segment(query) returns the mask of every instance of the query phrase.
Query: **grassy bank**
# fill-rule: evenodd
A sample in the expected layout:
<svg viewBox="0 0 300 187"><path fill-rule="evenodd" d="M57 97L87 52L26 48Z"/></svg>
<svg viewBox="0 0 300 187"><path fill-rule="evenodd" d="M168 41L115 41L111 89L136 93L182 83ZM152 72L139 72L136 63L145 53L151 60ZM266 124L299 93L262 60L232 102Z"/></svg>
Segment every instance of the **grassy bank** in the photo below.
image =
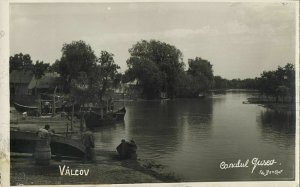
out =
<svg viewBox="0 0 300 187"><path fill-rule="evenodd" d="M276 103L275 99L270 99L258 97L251 97L253 98L248 98L248 103L253 104L258 104L263 106L267 108L282 111L294 111L295 109L295 103L287 102L278 102Z"/></svg>
<svg viewBox="0 0 300 187"><path fill-rule="evenodd" d="M96 163L84 163L80 160L64 160L59 162L52 159L49 166L36 166L32 157L16 155L11 158L11 185L25 185L66 184L107 184L130 183L150 183L173 182L179 182L180 178L176 177L173 173L167 172L165 168L161 165L152 160L144 160L140 159L136 160L119 160L118 156L115 152L103 151L96 151ZM75 169L82 170L89 170L88 176L77 176L61 175L59 166L63 167L64 165L74 171Z"/></svg>

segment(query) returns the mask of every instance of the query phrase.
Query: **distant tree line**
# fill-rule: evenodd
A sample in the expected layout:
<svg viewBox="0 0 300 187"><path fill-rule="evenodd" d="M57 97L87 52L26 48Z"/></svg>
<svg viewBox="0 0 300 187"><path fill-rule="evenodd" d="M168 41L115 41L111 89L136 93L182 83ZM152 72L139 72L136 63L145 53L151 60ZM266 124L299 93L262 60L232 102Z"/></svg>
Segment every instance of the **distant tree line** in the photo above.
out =
<svg viewBox="0 0 300 187"><path fill-rule="evenodd" d="M283 100L288 97L290 101L293 102L295 98L295 69L294 64L288 63L283 67L278 66L277 70L271 71L265 71L258 77L251 79L249 78L241 80L242 79L236 79L228 80L223 78L219 76L214 76L214 80L213 89L243 89L258 90L261 94L265 96L274 98L277 103L281 97L282 101Z"/></svg>

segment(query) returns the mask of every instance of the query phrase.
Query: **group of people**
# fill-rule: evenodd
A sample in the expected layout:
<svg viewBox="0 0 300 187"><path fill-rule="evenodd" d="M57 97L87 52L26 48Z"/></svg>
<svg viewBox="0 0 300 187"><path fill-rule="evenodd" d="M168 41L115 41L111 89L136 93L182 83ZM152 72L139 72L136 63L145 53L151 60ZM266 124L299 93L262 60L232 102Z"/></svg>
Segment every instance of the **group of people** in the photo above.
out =
<svg viewBox="0 0 300 187"><path fill-rule="evenodd" d="M129 141L129 142L123 139L122 138L121 144L116 148L118 152L121 159L135 159L137 158L136 149L137 151L137 146L134 140Z"/></svg>

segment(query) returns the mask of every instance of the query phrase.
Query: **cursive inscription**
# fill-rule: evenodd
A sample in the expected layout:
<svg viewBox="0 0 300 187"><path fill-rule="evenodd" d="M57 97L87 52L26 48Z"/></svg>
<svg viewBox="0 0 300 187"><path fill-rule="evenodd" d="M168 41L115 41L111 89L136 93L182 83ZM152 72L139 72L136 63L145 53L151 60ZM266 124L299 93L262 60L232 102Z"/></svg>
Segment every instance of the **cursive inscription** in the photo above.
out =
<svg viewBox="0 0 300 187"><path fill-rule="evenodd" d="M227 163L224 161L220 163L220 168L223 169L238 168L244 167L248 167L249 159L248 159L244 162L243 162L240 160L236 161L238 162L232 163Z"/></svg>
<svg viewBox="0 0 300 187"><path fill-rule="evenodd" d="M271 166L277 163L275 160L276 159L268 160L260 160L257 158L253 158L252 160L252 164L253 166L251 174L252 173L253 173L256 167L259 166Z"/></svg>
<svg viewBox="0 0 300 187"><path fill-rule="evenodd" d="M259 157L254 157L256 158L249 159L242 161L240 158L239 160L235 162L227 163L224 161L223 160L220 164L220 169L224 170L228 169L239 168L252 168L250 173L254 173L255 169L260 166L261 167L269 167L274 165L278 163L277 162L275 159L267 160L257 158ZM282 173L284 171L282 170L264 170L266 171L260 170L259 173L260 174L264 176L266 176L272 174L278 175ZM280 163L279 165L281 165Z"/></svg>

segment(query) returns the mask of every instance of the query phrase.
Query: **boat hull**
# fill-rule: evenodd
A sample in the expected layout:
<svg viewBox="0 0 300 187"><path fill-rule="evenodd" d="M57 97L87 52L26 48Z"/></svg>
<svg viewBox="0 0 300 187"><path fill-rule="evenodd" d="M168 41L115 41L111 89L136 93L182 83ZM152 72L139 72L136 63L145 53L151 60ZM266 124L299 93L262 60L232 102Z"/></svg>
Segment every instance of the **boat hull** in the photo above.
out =
<svg viewBox="0 0 300 187"><path fill-rule="evenodd" d="M62 156L73 157L84 157L85 153L85 147L80 140L73 139L62 136L56 135L51 135L51 140L50 144L51 150L52 155ZM34 153L36 141L40 140L39 139L36 133L27 131L16 131L12 130L10 136L10 146L11 152L24 153Z"/></svg>
<svg viewBox="0 0 300 187"><path fill-rule="evenodd" d="M101 116L101 115L95 112L91 111L92 112L87 112L84 116L86 127L91 128L107 125L113 124L116 122L125 120L124 119L124 117L126 113L126 110L124 106L123 108L119 110L116 112L111 113L103 115L103 119Z"/></svg>
<svg viewBox="0 0 300 187"><path fill-rule="evenodd" d="M28 106L22 105L18 103L15 102L14 105L15 109L19 112L23 112L36 111L38 110L38 107L32 106Z"/></svg>

